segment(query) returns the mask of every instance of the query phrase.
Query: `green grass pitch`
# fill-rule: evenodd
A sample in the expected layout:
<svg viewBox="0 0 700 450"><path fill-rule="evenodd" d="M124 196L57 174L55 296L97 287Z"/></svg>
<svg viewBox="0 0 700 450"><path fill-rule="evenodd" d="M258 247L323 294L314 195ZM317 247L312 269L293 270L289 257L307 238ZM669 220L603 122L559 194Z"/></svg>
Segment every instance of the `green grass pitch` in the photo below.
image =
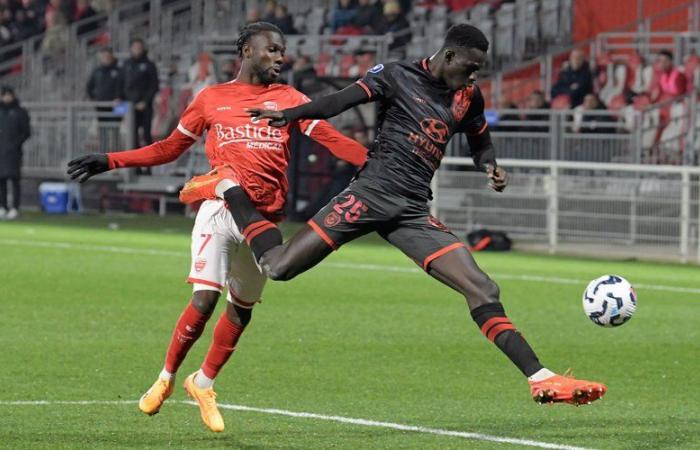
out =
<svg viewBox="0 0 700 450"><path fill-rule="evenodd" d="M227 428L221 435L206 431L195 407L187 404L180 382L200 365L211 338L212 322L191 352L179 373L178 389L158 416L141 415L134 402L158 375L172 329L191 292L184 280L189 268L189 220L183 218L129 217L29 217L0 227L0 448L53 448L420 449L495 449L528 448L521 443L495 442L500 437L587 448L668 449L700 448L700 390L700 268L689 266L579 259L515 253L477 255L478 262L500 284L505 309L548 367L559 372L571 367L577 376L607 382L610 391L603 401L579 408L564 405L538 406L530 398L527 384L515 367L478 332L461 297L417 269L404 255L373 237L345 246L318 267L288 283L270 282L238 349L216 382L219 403L338 416L486 435L486 440L331 421L250 411L223 410ZM608 272L626 276L636 287L640 303L635 317L621 328L605 329L593 325L582 313L580 296L588 280ZM58 401L95 401L87 404L52 403ZM17 404L21 401L47 401L40 404Z"/></svg>

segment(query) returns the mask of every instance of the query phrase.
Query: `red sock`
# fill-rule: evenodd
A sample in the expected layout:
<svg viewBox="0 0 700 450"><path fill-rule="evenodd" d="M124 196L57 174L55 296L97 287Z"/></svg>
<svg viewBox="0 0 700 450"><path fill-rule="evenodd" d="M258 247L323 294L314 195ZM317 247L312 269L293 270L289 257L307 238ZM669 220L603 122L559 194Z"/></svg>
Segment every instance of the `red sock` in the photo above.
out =
<svg viewBox="0 0 700 450"><path fill-rule="evenodd" d="M225 312L220 317L214 330L213 340L201 369L208 378L214 379L233 352L240 337L244 330L244 328L233 323L229 320Z"/></svg>
<svg viewBox="0 0 700 450"><path fill-rule="evenodd" d="M174 330L166 355L165 370L173 374L176 372L183 361L187 353L194 343L201 335L210 316L200 313L190 302L181 315Z"/></svg>

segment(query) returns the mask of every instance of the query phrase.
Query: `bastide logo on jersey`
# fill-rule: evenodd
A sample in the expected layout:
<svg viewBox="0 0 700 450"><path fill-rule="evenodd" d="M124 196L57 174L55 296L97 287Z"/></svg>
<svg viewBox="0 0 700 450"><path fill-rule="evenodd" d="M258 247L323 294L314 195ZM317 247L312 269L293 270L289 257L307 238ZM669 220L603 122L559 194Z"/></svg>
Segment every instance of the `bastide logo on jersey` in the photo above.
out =
<svg viewBox="0 0 700 450"><path fill-rule="evenodd" d="M248 149L253 150L261 150L284 151L284 143L287 138L284 133L282 128L278 128L267 125L263 127L261 122L254 121L253 118L248 118L249 122L242 125L235 126L226 126L219 123L214 124L214 130L216 134L217 147L221 147L229 144L245 142ZM278 111L278 104L273 101L264 101L262 107L266 110ZM248 117L247 111L244 116Z"/></svg>

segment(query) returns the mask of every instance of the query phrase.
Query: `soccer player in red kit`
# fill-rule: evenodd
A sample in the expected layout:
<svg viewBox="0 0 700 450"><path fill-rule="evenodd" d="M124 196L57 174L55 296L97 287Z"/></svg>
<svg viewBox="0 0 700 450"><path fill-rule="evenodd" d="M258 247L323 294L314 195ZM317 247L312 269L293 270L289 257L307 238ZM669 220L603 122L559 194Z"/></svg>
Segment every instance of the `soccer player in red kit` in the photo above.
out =
<svg viewBox="0 0 700 450"><path fill-rule="evenodd" d="M166 139L136 150L83 156L70 162L68 173L81 182L96 174L116 168L159 165L175 160L200 137L206 133L206 154L214 170L228 174L220 189L238 184L251 199L257 210L266 219L263 228L281 220L288 185L286 174L289 157L288 143L293 126L325 146L338 157L358 166L366 161L367 149L341 134L325 121L301 120L281 129L254 122L246 111L251 108L280 110L306 103L310 100L292 87L274 83L279 76L285 49L284 35L270 23L258 22L245 26L237 42L242 64L238 77L232 81L209 87L200 92L183 114L176 130ZM224 287L228 288L228 303L214 330L213 340L201 368L186 378L184 386L188 394L198 402L203 422L213 431L223 431L224 423L215 402L214 379L233 352L242 333L250 320L253 306L259 301L266 279L256 264L248 244L261 230L239 230L224 200L211 199L204 202L198 212L192 234L190 274L187 281L193 285L193 297L178 320L168 348L164 367L155 383L141 398L138 406L145 414L156 414L173 390L175 374L189 350L202 333ZM208 182L208 177L197 177L183 189L182 198L199 184Z"/></svg>

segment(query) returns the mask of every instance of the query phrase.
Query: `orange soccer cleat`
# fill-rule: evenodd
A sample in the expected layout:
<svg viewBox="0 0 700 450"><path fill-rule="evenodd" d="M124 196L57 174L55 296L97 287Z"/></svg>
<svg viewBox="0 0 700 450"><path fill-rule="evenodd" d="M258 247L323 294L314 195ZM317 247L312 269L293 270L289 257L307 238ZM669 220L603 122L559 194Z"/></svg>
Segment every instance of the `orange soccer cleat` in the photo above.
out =
<svg viewBox="0 0 700 450"><path fill-rule="evenodd" d="M582 404L589 404L597 399L601 399L607 390L606 386L600 383L584 380L579 380L574 378L571 373L568 372L563 375L556 375L541 381L530 381L531 394L535 402L542 404L547 404L563 402L578 406Z"/></svg>
<svg viewBox="0 0 700 450"><path fill-rule="evenodd" d="M189 397L196 401L199 407L202 420L209 429L214 432L223 432L225 427L223 419L218 409L216 402L216 394L212 388L204 389L197 387L194 381L197 371L186 378L184 383L184 387Z"/></svg>
<svg viewBox="0 0 700 450"><path fill-rule="evenodd" d="M139 409L146 414L151 415L158 413L163 403L172 393L174 384L172 380L166 380L159 378L145 394L139 399Z"/></svg>
<svg viewBox="0 0 700 450"><path fill-rule="evenodd" d="M217 185L223 180L230 180L233 185L238 185L237 177L230 166L224 165L215 168L206 174L195 176L185 184L180 192L179 197L180 201L186 204L193 203L200 200L217 199L216 189Z"/></svg>

